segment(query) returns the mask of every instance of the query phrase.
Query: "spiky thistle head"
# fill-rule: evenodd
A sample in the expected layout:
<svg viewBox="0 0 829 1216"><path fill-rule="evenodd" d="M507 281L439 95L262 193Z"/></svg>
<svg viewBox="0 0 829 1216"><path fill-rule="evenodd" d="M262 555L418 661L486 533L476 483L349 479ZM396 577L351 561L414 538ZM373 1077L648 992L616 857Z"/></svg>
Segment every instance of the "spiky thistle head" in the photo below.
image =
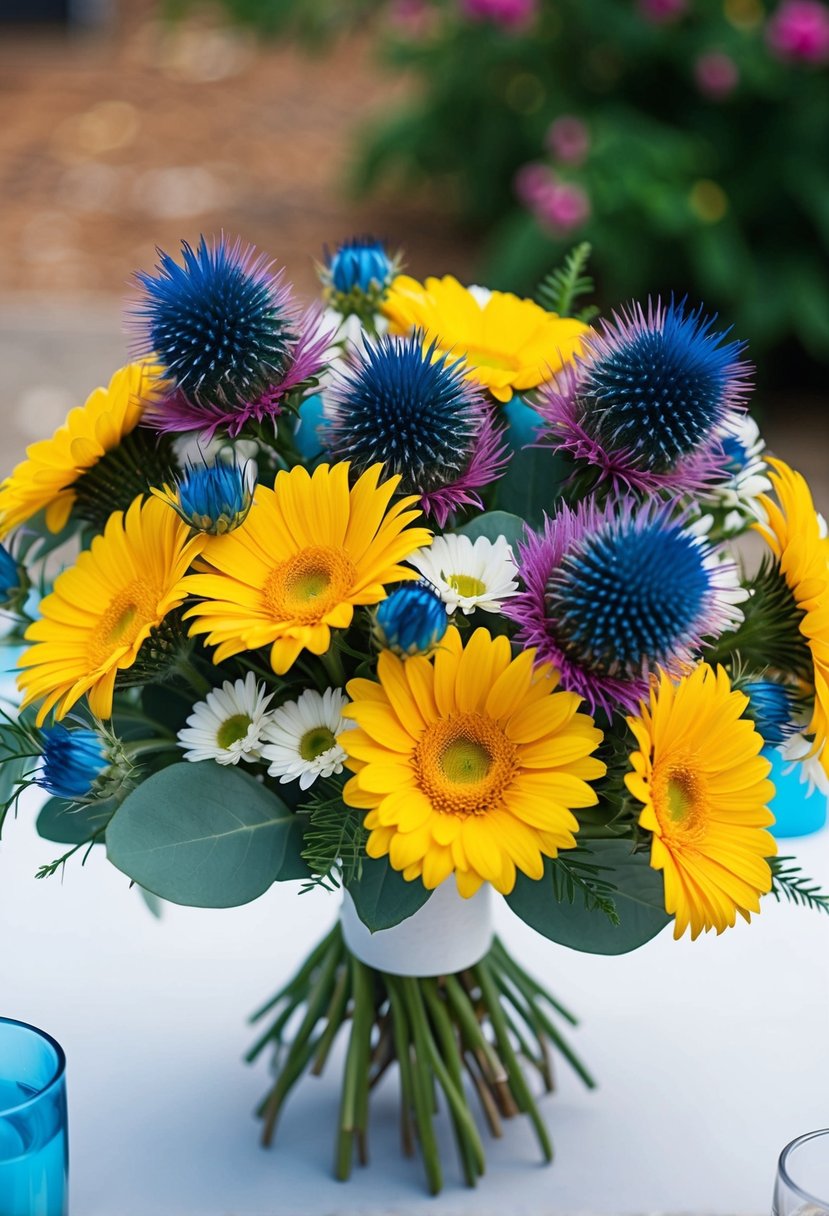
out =
<svg viewBox="0 0 829 1216"><path fill-rule="evenodd" d="M351 237L339 244L333 252L326 249L323 271L323 283L339 295L346 296L353 292L365 295L383 293L399 270L399 258L389 254L383 242L369 235Z"/></svg>
<svg viewBox="0 0 829 1216"><path fill-rule="evenodd" d="M329 421L324 440L337 460L349 460L357 476L380 461L388 473L401 475L401 492L420 494L424 510L434 515L442 527L451 511L463 505L481 505L475 489L496 479L503 471L507 458L490 406L463 374L463 362L437 353L436 342L426 346L419 330L404 338L387 336L375 342L367 341L333 390L329 404Z"/></svg>
<svg viewBox="0 0 829 1216"><path fill-rule="evenodd" d="M379 644L404 658L413 655L429 654L442 639L448 626L448 619L444 604L436 589L424 581L402 585L385 600L381 602L375 612L374 631Z"/></svg>
<svg viewBox="0 0 829 1216"><path fill-rule="evenodd" d="M635 302L586 337L584 352L559 380L543 391L539 409L548 427L543 442L570 454L578 462L591 465L616 488L644 492L701 490L722 473L726 462L721 439L723 426L742 412L750 378L751 367L741 359L744 345L713 329L714 319L673 300L668 304L649 302L647 311Z"/></svg>
<svg viewBox="0 0 829 1216"><path fill-rule="evenodd" d="M743 715L754 722L765 743L775 747L783 744L796 730L795 722L796 700L791 690L778 681L767 678L735 678L732 686L748 696L748 704Z"/></svg>
<svg viewBox="0 0 829 1216"><path fill-rule="evenodd" d="M135 276L142 295L131 315L141 353L157 357L167 378L190 400L212 405L220 402L235 407L257 398L284 374L296 336L290 289L282 283L282 272L273 275L269 258L238 240L232 243L223 237L210 243L201 235L195 251L187 241L182 242L181 264L161 249L155 275L140 270Z"/></svg>
<svg viewBox="0 0 829 1216"><path fill-rule="evenodd" d="M256 474L255 465L250 461L243 465L230 461L218 461L214 464L187 464L176 482L155 493L172 507L186 523L198 531L213 535L223 535L244 523L252 505Z"/></svg>
<svg viewBox="0 0 829 1216"><path fill-rule="evenodd" d="M633 710L647 691L649 674L657 668L678 673L699 654L702 639L734 628L743 618L737 604L745 598L735 566L687 526L683 517L673 517L668 506L656 502L640 507L626 498L612 508L583 503L575 512L565 507L520 549L519 563L527 589L505 605L503 612L518 623L517 642L537 647L537 662L552 662L562 672L562 686L582 694L593 711Z"/></svg>

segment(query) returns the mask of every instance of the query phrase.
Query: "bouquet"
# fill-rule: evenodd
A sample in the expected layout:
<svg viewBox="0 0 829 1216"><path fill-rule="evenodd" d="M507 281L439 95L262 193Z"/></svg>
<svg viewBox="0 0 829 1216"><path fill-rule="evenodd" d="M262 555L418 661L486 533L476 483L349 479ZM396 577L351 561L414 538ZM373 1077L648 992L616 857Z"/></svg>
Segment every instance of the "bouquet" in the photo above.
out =
<svg viewBox="0 0 829 1216"><path fill-rule="evenodd" d="M611 954L636 949L671 923L675 937L722 931L758 913L768 893L829 911L829 899L775 850L769 752L782 746L805 778L826 787L829 654L829 542L803 477L768 455L745 407L751 377L742 346L682 302L631 304L601 322L582 306L591 286L578 256L546 279L535 301L442 279L413 280L380 242L360 237L329 252L320 268L324 301L304 311L267 257L224 238L160 255L156 270L139 272L129 318L135 354L0 484L1 585L21 697L0 728L4 816L31 784L49 793L36 821L41 837L70 847L38 873L45 878L97 846L150 899L221 908L253 900L277 881L298 881L297 915L313 891L343 889L337 923L260 1013L264 1029L250 1054L273 1053L273 1083L260 1108L268 1142L293 1085L323 1068L338 1037L346 1040L335 1158L340 1179L365 1155L370 1090L390 1066L399 1074L403 1149L420 1152L431 1191L443 1184L434 1105L446 1103L465 1181L473 1186L486 1163L473 1097L495 1136L508 1116L528 1115L546 1159L552 1151L536 1094L552 1088L556 1053L593 1084L562 1030L574 1018L494 937L490 912L495 893L542 936L576 949ZM756 570L745 568L734 541L753 528L766 551Z"/></svg>

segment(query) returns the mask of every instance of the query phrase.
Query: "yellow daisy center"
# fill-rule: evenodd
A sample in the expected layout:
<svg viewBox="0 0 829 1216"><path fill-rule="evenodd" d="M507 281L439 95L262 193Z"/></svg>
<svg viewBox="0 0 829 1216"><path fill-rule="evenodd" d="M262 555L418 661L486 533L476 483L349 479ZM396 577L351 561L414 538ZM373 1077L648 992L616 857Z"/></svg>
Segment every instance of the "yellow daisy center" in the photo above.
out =
<svg viewBox="0 0 829 1216"><path fill-rule="evenodd" d="M516 356L512 356L503 351L498 351L483 347L468 346L463 353L466 361L474 367L486 367L499 370L516 371L521 369L521 360Z"/></svg>
<svg viewBox="0 0 829 1216"><path fill-rule="evenodd" d="M143 628L158 621L158 592L140 580L134 580L112 599L89 636L89 659L93 670L110 661L113 651L122 647L130 648Z"/></svg>
<svg viewBox="0 0 829 1216"><path fill-rule="evenodd" d="M302 759L310 762L326 752L336 745L336 739L334 733L328 728L321 725L306 732L302 737L299 744L299 752Z"/></svg>
<svg viewBox="0 0 829 1216"><path fill-rule="evenodd" d="M655 813L666 837L691 843L703 834L708 823L709 804L704 779L692 756L678 760L674 759L655 767L652 782L652 794Z"/></svg>
<svg viewBox="0 0 829 1216"><path fill-rule="evenodd" d="M420 787L427 796L435 810L464 817L483 814L497 806L505 789L513 778L517 767L516 748L493 720L477 713L468 713L428 724L413 753L413 765Z"/></svg>
<svg viewBox="0 0 829 1216"><path fill-rule="evenodd" d="M268 610L275 620L295 620L303 625L317 623L333 608L347 598L356 578L355 567L344 551L326 547L313 547L302 550L277 566L267 578L263 588L263 594Z"/></svg>
<svg viewBox="0 0 829 1216"><path fill-rule="evenodd" d="M447 579L448 585L461 596L466 597L474 597L483 595L486 591L486 586L484 582L470 575L462 574L450 574Z"/></svg>
<svg viewBox="0 0 829 1216"><path fill-rule="evenodd" d="M228 748L245 737L252 721L249 715L244 713L239 713L228 718L221 725L217 733L217 745L224 750Z"/></svg>

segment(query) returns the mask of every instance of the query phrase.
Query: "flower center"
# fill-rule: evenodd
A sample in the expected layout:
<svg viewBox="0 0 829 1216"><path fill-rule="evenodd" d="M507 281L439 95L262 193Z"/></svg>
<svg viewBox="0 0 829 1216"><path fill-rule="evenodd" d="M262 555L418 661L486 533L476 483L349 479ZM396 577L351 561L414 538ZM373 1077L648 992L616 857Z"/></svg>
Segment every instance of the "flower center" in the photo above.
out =
<svg viewBox="0 0 829 1216"><path fill-rule="evenodd" d="M235 743L244 739L252 722L250 715L239 713L230 717L223 722L219 728L216 738L218 746L223 749L228 749Z"/></svg>
<svg viewBox="0 0 829 1216"><path fill-rule="evenodd" d="M316 624L334 607L345 599L353 586L356 576L355 568L345 552L325 547L315 547L301 551L276 567L265 581L263 592L266 608L275 620L295 620L302 624Z"/></svg>
<svg viewBox="0 0 829 1216"><path fill-rule="evenodd" d="M664 835L676 842L693 843L705 829L708 804L704 779L692 757L655 766L652 784L652 791L655 811Z"/></svg>
<svg viewBox="0 0 829 1216"><path fill-rule="evenodd" d="M306 761L313 761L336 745L336 738L330 729L322 725L306 732L302 737L299 744L299 752L302 759Z"/></svg>
<svg viewBox="0 0 829 1216"><path fill-rule="evenodd" d="M414 751L413 764L420 787L430 800L435 810L464 817L473 814L484 814L498 806L503 792L511 782L517 766L516 749L496 723L483 715L470 713L432 723L426 729Z"/></svg>
<svg viewBox="0 0 829 1216"><path fill-rule="evenodd" d="M90 634L89 647L89 659L93 670L112 662L113 652L132 647L140 632L148 625L157 625L159 621L157 593L138 579L116 594Z"/></svg>
<svg viewBox="0 0 829 1216"><path fill-rule="evenodd" d="M515 371L520 369L520 362L515 356L511 356L503 352L484 347L467 347L464 352L464 357L471 367L486 367L499 370Z"/></svg>
<svg viewBox="0 0 829 1216"><path fill-rule="evenodd" d="M461 596L468 598L477 597L483 595L486 591L486 586L484 582L470 575L457 573L447 576L447 584Z"/></svg>

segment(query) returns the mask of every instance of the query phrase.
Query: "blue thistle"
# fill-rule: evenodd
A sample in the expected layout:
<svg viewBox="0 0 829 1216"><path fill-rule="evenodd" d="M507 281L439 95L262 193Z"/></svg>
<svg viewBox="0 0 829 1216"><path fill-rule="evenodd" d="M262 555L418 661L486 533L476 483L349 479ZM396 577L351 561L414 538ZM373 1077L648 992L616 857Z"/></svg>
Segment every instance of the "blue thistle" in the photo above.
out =
<svg viewBox="0 0 829 1216"><path fill-rule="evenodd" d="M429 653L440 641L446 632L448 620L445 604L435 590L425 582L402 585L377 607L375 618L376 633L380 644L403 656Z"/></svg>
<svg viewBox="0 0 829 1216"><path fill-rule="evenodd" d="M15 592L20 591L22 583L19 565L1 542L0 544L0 603L8 603L13 597Z"/></svg>
<svg viewBox="0 0 829 1216"><path fill-rule="evenodd" d="M89 729L68 730L58 723L43 735L42 769L36 781L52 795L70 801L88 797L92 793L94 784L111 767L104 741L96 731Z"/></svg>
<svg viewBox="0 0 829 1216"><path fill-rule="evenodd" d="M217 463L213 465L188 465L176 483L164 496L182 518L196 530L214 535L223 535L243 523L253 502L251 466L241 467L234 463Z"/></svg>
<svg viewBox="0 0 829 1216"><path fill-rule="evenodd" d="M596 417L597 435L608 447L634 452L640 465L653 472L665 472L712 439L725 417L736 388L747 369L738 361L744 345L738 342L724 343L722 334L712 333L713 319L705 317L700 309L692 313L672 301L669 305L649 310L647 317L636 308L605 330L587 362L578 395Z"/></svg>
<svg viewBox="0 0 829 1216"><path fill-rule="evenodd" d="M195 252L188 242L182 242L182 266L160 249L156 276L140 271L136 278L143 291L143 300L134 312L133 321L141 330L141 353L157 357L166 375L187 398L200 404L241 406L256 400L280 377L289 361L294 335L289 292L270 271L266 257L247 247L222 240L209 245L202 235Z"/></svg>
<svg viewBox="0 0 829 1216"><path fill-rule="evenodd" d="M358 236L349 239L340 244L333 254L326 253L327 277L335 290L345 295L355 291L364 294L385 290L389 285L395 272L395 263L381 242L370 236Z"/></svg>
<svg viewBox="0 0 829 1216"><path fill-rule="evenodd" d="M754 721L758 731L767 745L776 746L782 745L796 729L792 721L794 698L789 689L773 680L758 679L746 681L735 681L735 686L748 696L749 703L743 715Z"/></svg>
<svg viewBox="0 0 829 1216"><path fill-rule="evenodd" d="M335 389L332 400L333 414L325 440L337 459L350 461L357 476L378 461L385 465L387 474L400 473L404 493L429 493L457 480L468 464L482 420L482 401L463 375L460 361L450 361L446 353L436 358L436 343L424 347L422 334L416 332L406 338L387 337L366 346Z"/></svg>

